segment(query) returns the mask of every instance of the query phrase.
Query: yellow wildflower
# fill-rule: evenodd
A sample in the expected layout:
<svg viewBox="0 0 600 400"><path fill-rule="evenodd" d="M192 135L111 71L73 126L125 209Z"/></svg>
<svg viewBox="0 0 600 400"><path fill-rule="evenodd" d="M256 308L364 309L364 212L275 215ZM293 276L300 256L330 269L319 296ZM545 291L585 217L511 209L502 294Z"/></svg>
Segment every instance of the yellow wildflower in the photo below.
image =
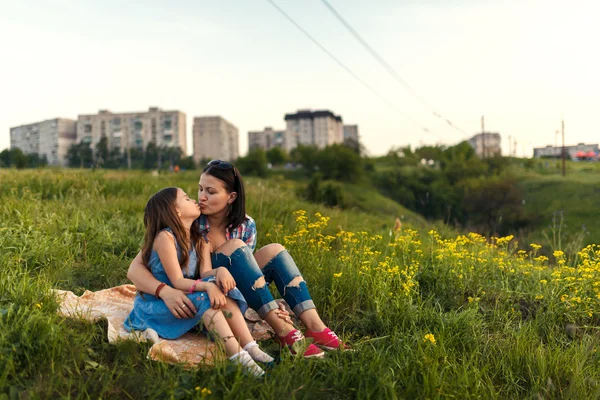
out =
<svg viewBox="0 0 600 400"><path fill-rule="evenodd" d="M423 342L429 342L435 345L436 344L436 340L434 335L430 333L424 335Z"/></svg>

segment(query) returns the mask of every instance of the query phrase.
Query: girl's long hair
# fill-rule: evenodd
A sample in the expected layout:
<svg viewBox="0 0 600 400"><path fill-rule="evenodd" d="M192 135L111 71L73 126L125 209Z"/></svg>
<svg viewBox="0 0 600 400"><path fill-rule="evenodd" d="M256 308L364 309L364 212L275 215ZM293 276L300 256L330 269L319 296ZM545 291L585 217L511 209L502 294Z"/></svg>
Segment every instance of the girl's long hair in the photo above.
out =
<svg viewBox="0 0 600 400"><path fill-rule="evenodd" d="M178 188L173 187L169 187L159 191L150 198L145 206L144 217L145 234L142 250L142 259L147 268L150 269L149 263L154 241L156 237L163 229L168 228L173 232L175 239L181 250L178 255L179 264L183 270L187 270L189 259L189 252L193 245L197 254L196 277L198 276L201 259L201 250L202 242L199 231L193 225L189 237L176 211L176 201Z"/></svg>

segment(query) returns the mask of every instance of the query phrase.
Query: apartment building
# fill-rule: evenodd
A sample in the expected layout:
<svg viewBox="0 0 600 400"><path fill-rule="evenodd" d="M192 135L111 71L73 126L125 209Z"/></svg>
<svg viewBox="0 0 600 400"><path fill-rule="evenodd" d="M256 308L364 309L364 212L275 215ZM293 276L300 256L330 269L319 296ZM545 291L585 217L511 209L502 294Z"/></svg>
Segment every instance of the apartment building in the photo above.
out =
<svg viewBox="0 0 600 400"><path fill-rule="evenodd" d="M289 151L299 145L313 145L322 148L335 143L343 143L343 127L342 118L327 110L319 110L315 111L307 110L298 110L295 114L285 114L286 128L284 137L285 149Z"/></svg>
<svg viewBox="0 0 600 400"><path fill-rule="evenodd" d="M194 118L193 127L193 154L194 160L197 164L203 159L218 159L232 161L236 160L239 155L239 132L237 127L220 116L204 116Z"/></svg>
<svg viewBox="0 0 600 400"><path fill-rule="evenodd" d="M149 142L154 142L157 146L180 147L184 154L187 152L186 135L186 114L178 110L166 111L156 107L150 107L147 112L136 112L116 113L106 110L101 110L96 114L78 116L77 125L77 142L91 143L92 149L103 136L107 138L109 148L116 148L122 151L128 148L146 148Z"/></svg>
<svg viewBox="0 0 600 400"><path fill-rule="evenodd" d="M267 150L271 149L275 147L285 148L285 144L284 140L285 136L285 130L274 130L270 127L265 127L263 131L252 131L248 132L248 140L249 150L260 149Z"/></svg>
<svg viewBox="0 0 600 400"><path fill-rule="evenodd" d="M566 156L570 159L574 159L578 158L578 154L583 153L587 154L592 153L598 154L600 151L599 144L590 144L580 143L576 145L571 145L565 146L565 152ZM555 146L550 145L540 148L534 148L534 158L562 158L562 146Z"/></svg>
<svg viewBox="0 0 600 400"><path fill-rule="evenodd" d="M11 149L18 148L27 154L37 154L40 156L45 156L49 165L56 165L65 166L68 164L67 155L68 149L76 140L76 121L70 119L58 118L43 121L10 128L10 145Z"/></svg>
<svg viewBox="0 0 600 400"><path fill-rule="evenodd" d="M343 137L344 141L349 140L353 141L357 143L359 142L359 134L358 125L343 125Z"/></svg>
<svg viewBox="0 0 600 400"><path fill-rule="evenodd" d="M478 156L482 158L490 157L501 154L501 137L499 133L484 132L476 135L467 141L473 148Z"/></svg>

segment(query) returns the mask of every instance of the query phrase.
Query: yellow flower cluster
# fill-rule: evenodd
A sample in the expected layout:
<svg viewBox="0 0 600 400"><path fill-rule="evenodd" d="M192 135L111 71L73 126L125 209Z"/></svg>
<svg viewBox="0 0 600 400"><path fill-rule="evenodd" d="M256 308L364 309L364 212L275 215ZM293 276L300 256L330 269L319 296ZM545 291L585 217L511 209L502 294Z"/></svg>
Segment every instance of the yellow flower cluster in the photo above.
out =
<svg viewBox="0 0 600 400"><path fill-rule="evenodd" d="M424 335L423 342L428 342L435 345L436 344L436 340L434 335L430 333Z"/></svg>
<svg viewBox="0 0 600 400"><path fill-rule="evenodd" d="M458 294L457 299L464 299L464 304L478 306L483 302L494 299L500 294L505 298L524 298L567 313L570 320L598 317L600 313L600 246L588 246L578 253L573 261L562 250L542 251L542 245L529 244L529 250L519 249L514 237L510 236L488 239L476 233L447 238L442 236L435 230L430 230L423 241L417 231L405 228L385 237L364 231L347 231L338 226L336 230L328 226L329 218L319 213L310 216L302 209L294 213L296 225L292 232L283 232L285 244L300 264L308 265L320 277L333 276L337 290L350 290L365 293L366 299L384 312L386 305L417 301L420 295L419 277L424 271L435 278L437 285ZM337 279L343 276L349 279Z"/></svg>
<svg viewBox="0 0 600 400"><path fill-rule="evenodd" d="M200 386L196 386L195 389L197 391L199 391L202 396L204 396L211 395L212 393L210 389L206 388L201 388Z"/></svg>

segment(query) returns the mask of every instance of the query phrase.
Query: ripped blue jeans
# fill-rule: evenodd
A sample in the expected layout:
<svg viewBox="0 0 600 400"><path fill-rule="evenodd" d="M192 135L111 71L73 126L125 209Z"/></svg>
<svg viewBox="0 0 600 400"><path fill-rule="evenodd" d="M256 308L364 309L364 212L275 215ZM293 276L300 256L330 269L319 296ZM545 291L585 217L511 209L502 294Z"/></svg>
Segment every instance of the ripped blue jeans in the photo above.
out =
<svg viewBox="0 0 600 400"><path fill-rule="evenodd" d="M272 310L277 309L278 305L275 301L268 288L268 284L274 282L279 292L297 317L306 310L316 308L308 290L306 282L302 281L297 285L290 285L293 279L301 276L300 272L294 261L287 250L283 250L267 263L261 271L250 249L246 246L242 246L234 251L230 256L220 253L213 253L211 257L213 269L223 266L227 268L236 282L236 287L240 290L248 304L254 310L263 318ZM262 277L266 278L263 287L256 287L256 281Z"/></svg>

